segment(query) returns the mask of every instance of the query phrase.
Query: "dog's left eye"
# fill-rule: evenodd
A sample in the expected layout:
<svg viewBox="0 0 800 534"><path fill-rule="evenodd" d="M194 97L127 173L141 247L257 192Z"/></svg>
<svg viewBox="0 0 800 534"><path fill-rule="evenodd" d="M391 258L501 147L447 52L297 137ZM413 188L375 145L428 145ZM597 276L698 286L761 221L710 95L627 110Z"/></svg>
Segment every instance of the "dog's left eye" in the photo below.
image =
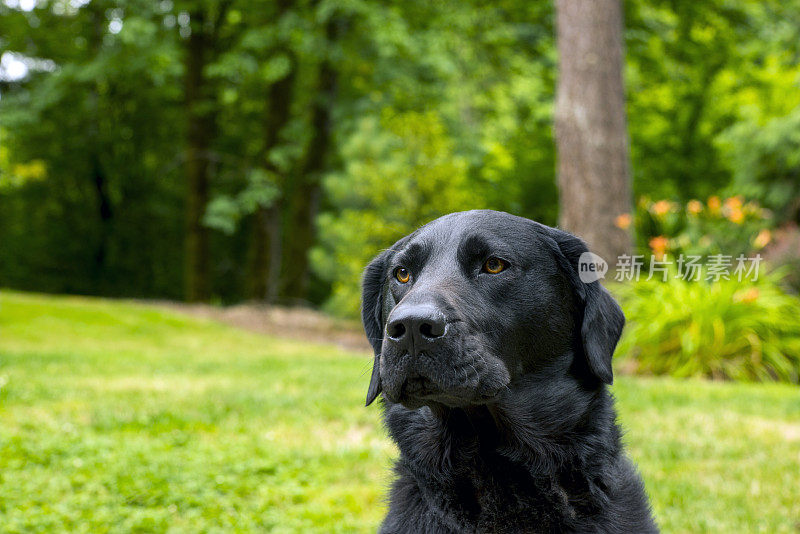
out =
<svg viewBox="0 0 800 534"><path fill-rule="evenodd" d="M491 274L497 274L503 271L507 266L506 262L500 259L495 257L491 257L484 262L483 269L484 271Z"/></svg>
<svg viewBox="0 0 800 534"><path fill-rule="evenodd" d="M410 272L406 269L402 267L398 267L395 271L395 276L398 281L404 284L408 282L410 278Z"/></svg>

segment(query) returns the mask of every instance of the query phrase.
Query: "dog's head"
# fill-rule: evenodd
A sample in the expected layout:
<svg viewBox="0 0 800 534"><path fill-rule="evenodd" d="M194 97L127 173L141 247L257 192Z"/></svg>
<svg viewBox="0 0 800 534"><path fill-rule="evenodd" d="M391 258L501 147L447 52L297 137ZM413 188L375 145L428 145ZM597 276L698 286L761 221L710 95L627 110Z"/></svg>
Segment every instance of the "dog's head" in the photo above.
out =
<svg viewBox="0 0 800 534"><path fill-rule="evenodd" d="M578 260L588 248L579 238L530 220L499 212L482 210L449 214L425 225L376 257L366 268L363 280L362 314L365 330L376 354L367 397L368 406L382 390L389 401L398 402L412 409L425 405L466 406L491 402L515 379L547 369L560 368L591 386L612 382L611 358L624 324L624 316L615 301L598 282L583 283L578 275Z"/></svg>

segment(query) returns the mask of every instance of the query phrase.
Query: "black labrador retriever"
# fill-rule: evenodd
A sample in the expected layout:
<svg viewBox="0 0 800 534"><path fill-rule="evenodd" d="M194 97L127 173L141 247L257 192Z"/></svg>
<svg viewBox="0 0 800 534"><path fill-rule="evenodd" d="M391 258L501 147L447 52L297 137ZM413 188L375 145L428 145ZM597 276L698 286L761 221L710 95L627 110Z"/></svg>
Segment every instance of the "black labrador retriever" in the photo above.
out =
<svg viewBox="0 0 800 534"><path fill-rule="evenodd" d="M588 247L574 235L505 213L483 210L447 214L400 240L370 263L364 273L362 319L375 355L367 406L383 391L386 424L400 451L388 514L380 528L384 533L585 532L643 533L657 531L640 477L623 452L612 399L605 386L612 382L611 358L625 321L618 304L598 282L582 283L578 273L578 258Z"/></svg>

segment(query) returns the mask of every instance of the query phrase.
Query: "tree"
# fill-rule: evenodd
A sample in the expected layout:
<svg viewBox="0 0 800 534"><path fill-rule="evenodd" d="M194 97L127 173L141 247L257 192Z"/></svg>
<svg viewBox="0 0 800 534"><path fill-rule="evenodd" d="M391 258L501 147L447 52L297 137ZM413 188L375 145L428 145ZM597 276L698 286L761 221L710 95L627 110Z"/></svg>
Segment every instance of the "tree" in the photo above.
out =
<svg viewBox="0 0 800 534"><path fill-rule="evenodd" d="M631 119L629 124L634 195L646 194L661 198L678 198L684 201L713 194L730 181L730 173L715 138L733 122L738 114L750 106L740 103L732 104L731 100L742 98L739 89L750 73L764 63L763 54L771 48L765 44L753 48L745 37L757 28L776 28L766 20L766 2L760 8L744 2L675 0L656 3L634 2L625 5L627 111ZM766 34L758 38L766 44ZM750 57L755 50L760 57Z"/></svg>
<svg viewBox="0 0 800 534"><path fill-rule="evenodd" d="M292 118L291 111L295 81L297 74L297 56L290 46L286 37L276 38L275 53L285 60L286 66L278 79L272 80L266 93L267 97L263 123L263 139L262 151L259 158L265 169L277 184L276 189L280 190L286 183L285 172L271 160L271 155L280 145L282 132ZM281 257L281 220L279 207L274 199L269 203L260 203L255 210L252 223L250 279L248 286L248 296L256 300L270 301L276 296ZM277 13L274 18L280 24L281 19L287 17L295 3L291 0L279 0L275 5Z"/></svg>
<svg viewBox="0 0 800 534"><path fill-rule="evenodd" d="M584 238L593 251L610 262L631 249L630 233L615 224L617 217L631 211L631 189L622 69L623 63L622 36L622 9L620 0L556 0L557 45L559 54L559 77L557 85L555 128L558 157L557 172L560 191L560 226Z"/></svg>
<svg viewBox="0 0 800 534"><path fill-rule="evenodd" d="M321 179L326 167L326 157L330 151L332 127L331 120L331 111L334 106L338 82L338 73L329 57L330 53L319 64L316 98L312 108L310 123L313 133L302 162L293 182L287 189L287 223L284 233L280 295L283 299L294 300L305 300L307 294L310 271L309 252L315 243L315 223L319 207L321 191ZM325 25L325 43L328 50L334 47L339 33L344 25L344 20L332 14Z"/></svg>
<svg viewBox="0 0 800 534"><path fill-rule="evenodd" d="M172 205L181 205L174 140L180 137L180 117L173 87L177 84L179 65L175 31L164 25L164 5L143 1L126 2L124 12L117 1L100 0L84 5L36 3L30 11L0 4L0 32L3 36L3 47L31 65L27 74L4 87L0 107L4 149L11 159L0 173L0 183L8 176L29 176L19 186L0 195L0 266L4 285L43 291L109 295L180 297L180 247L182 233L180 212L171 210Z"/></svg>
<svg viewBox="0 0 800 534"><path fill-rule="evenodd" d="M553 225L558 219L558 165L564 206L562 222L598 247L622 231L613 226L614 215L629 210L622 90L619 5L605 1L559 2L562 71L558 124L560 160L557 166L553 124L556 81L555 11L549 2L302 0L98 0L75 2L0 2L0 280L4 286L41 291L176 299L190 295L227 302L249 299L328 304L337 313L357 311L359 272L375 251L442 212L479 207L500 209ZM761 199L777 218L797 217L797 149L800 0L749 2L742 0L632 0L625 3L626 66L633 191L636 196L703 198L731 186L730 192Z"/></svg>
<svg viewBox="0 0 800 534"><path fill-rule="evenodd" d="M210 295L209 244L208 228L202 223L209 199L209 183L212 145L217 133L217 113L218 107L214 101L213 85L207 74L208 65L221 54L220 31L231 3L231 0L222 0L219 4L208 7L198 2L189 13L190 34L185 43L185 101L187 121L187 152L185 168L187 185L186 204L185 267L184 275L185 298L190 301L207 300Z"/></svg>

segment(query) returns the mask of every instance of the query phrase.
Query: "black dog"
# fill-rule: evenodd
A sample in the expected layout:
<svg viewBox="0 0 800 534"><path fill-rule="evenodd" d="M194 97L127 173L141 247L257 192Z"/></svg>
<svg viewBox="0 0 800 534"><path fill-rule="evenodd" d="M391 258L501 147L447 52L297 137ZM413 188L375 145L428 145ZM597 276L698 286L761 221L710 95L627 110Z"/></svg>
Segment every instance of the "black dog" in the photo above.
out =
<svg viewBox="0 0 800 534"><path fill-rule="evenodd" d="M471 211L447 215L432 222L394 244L371 262L364 273L362 318L375 355L367 406L383 391L386 423L400 450L390 504L381 532L598 532L643 533L656 531L642 483L622 449L612 399L605 387L612 382L611 358L625 321L619 306L598 282L583 283L578 276L578 259L588 248L579 238L518 216L492 211Z"/></svg>

